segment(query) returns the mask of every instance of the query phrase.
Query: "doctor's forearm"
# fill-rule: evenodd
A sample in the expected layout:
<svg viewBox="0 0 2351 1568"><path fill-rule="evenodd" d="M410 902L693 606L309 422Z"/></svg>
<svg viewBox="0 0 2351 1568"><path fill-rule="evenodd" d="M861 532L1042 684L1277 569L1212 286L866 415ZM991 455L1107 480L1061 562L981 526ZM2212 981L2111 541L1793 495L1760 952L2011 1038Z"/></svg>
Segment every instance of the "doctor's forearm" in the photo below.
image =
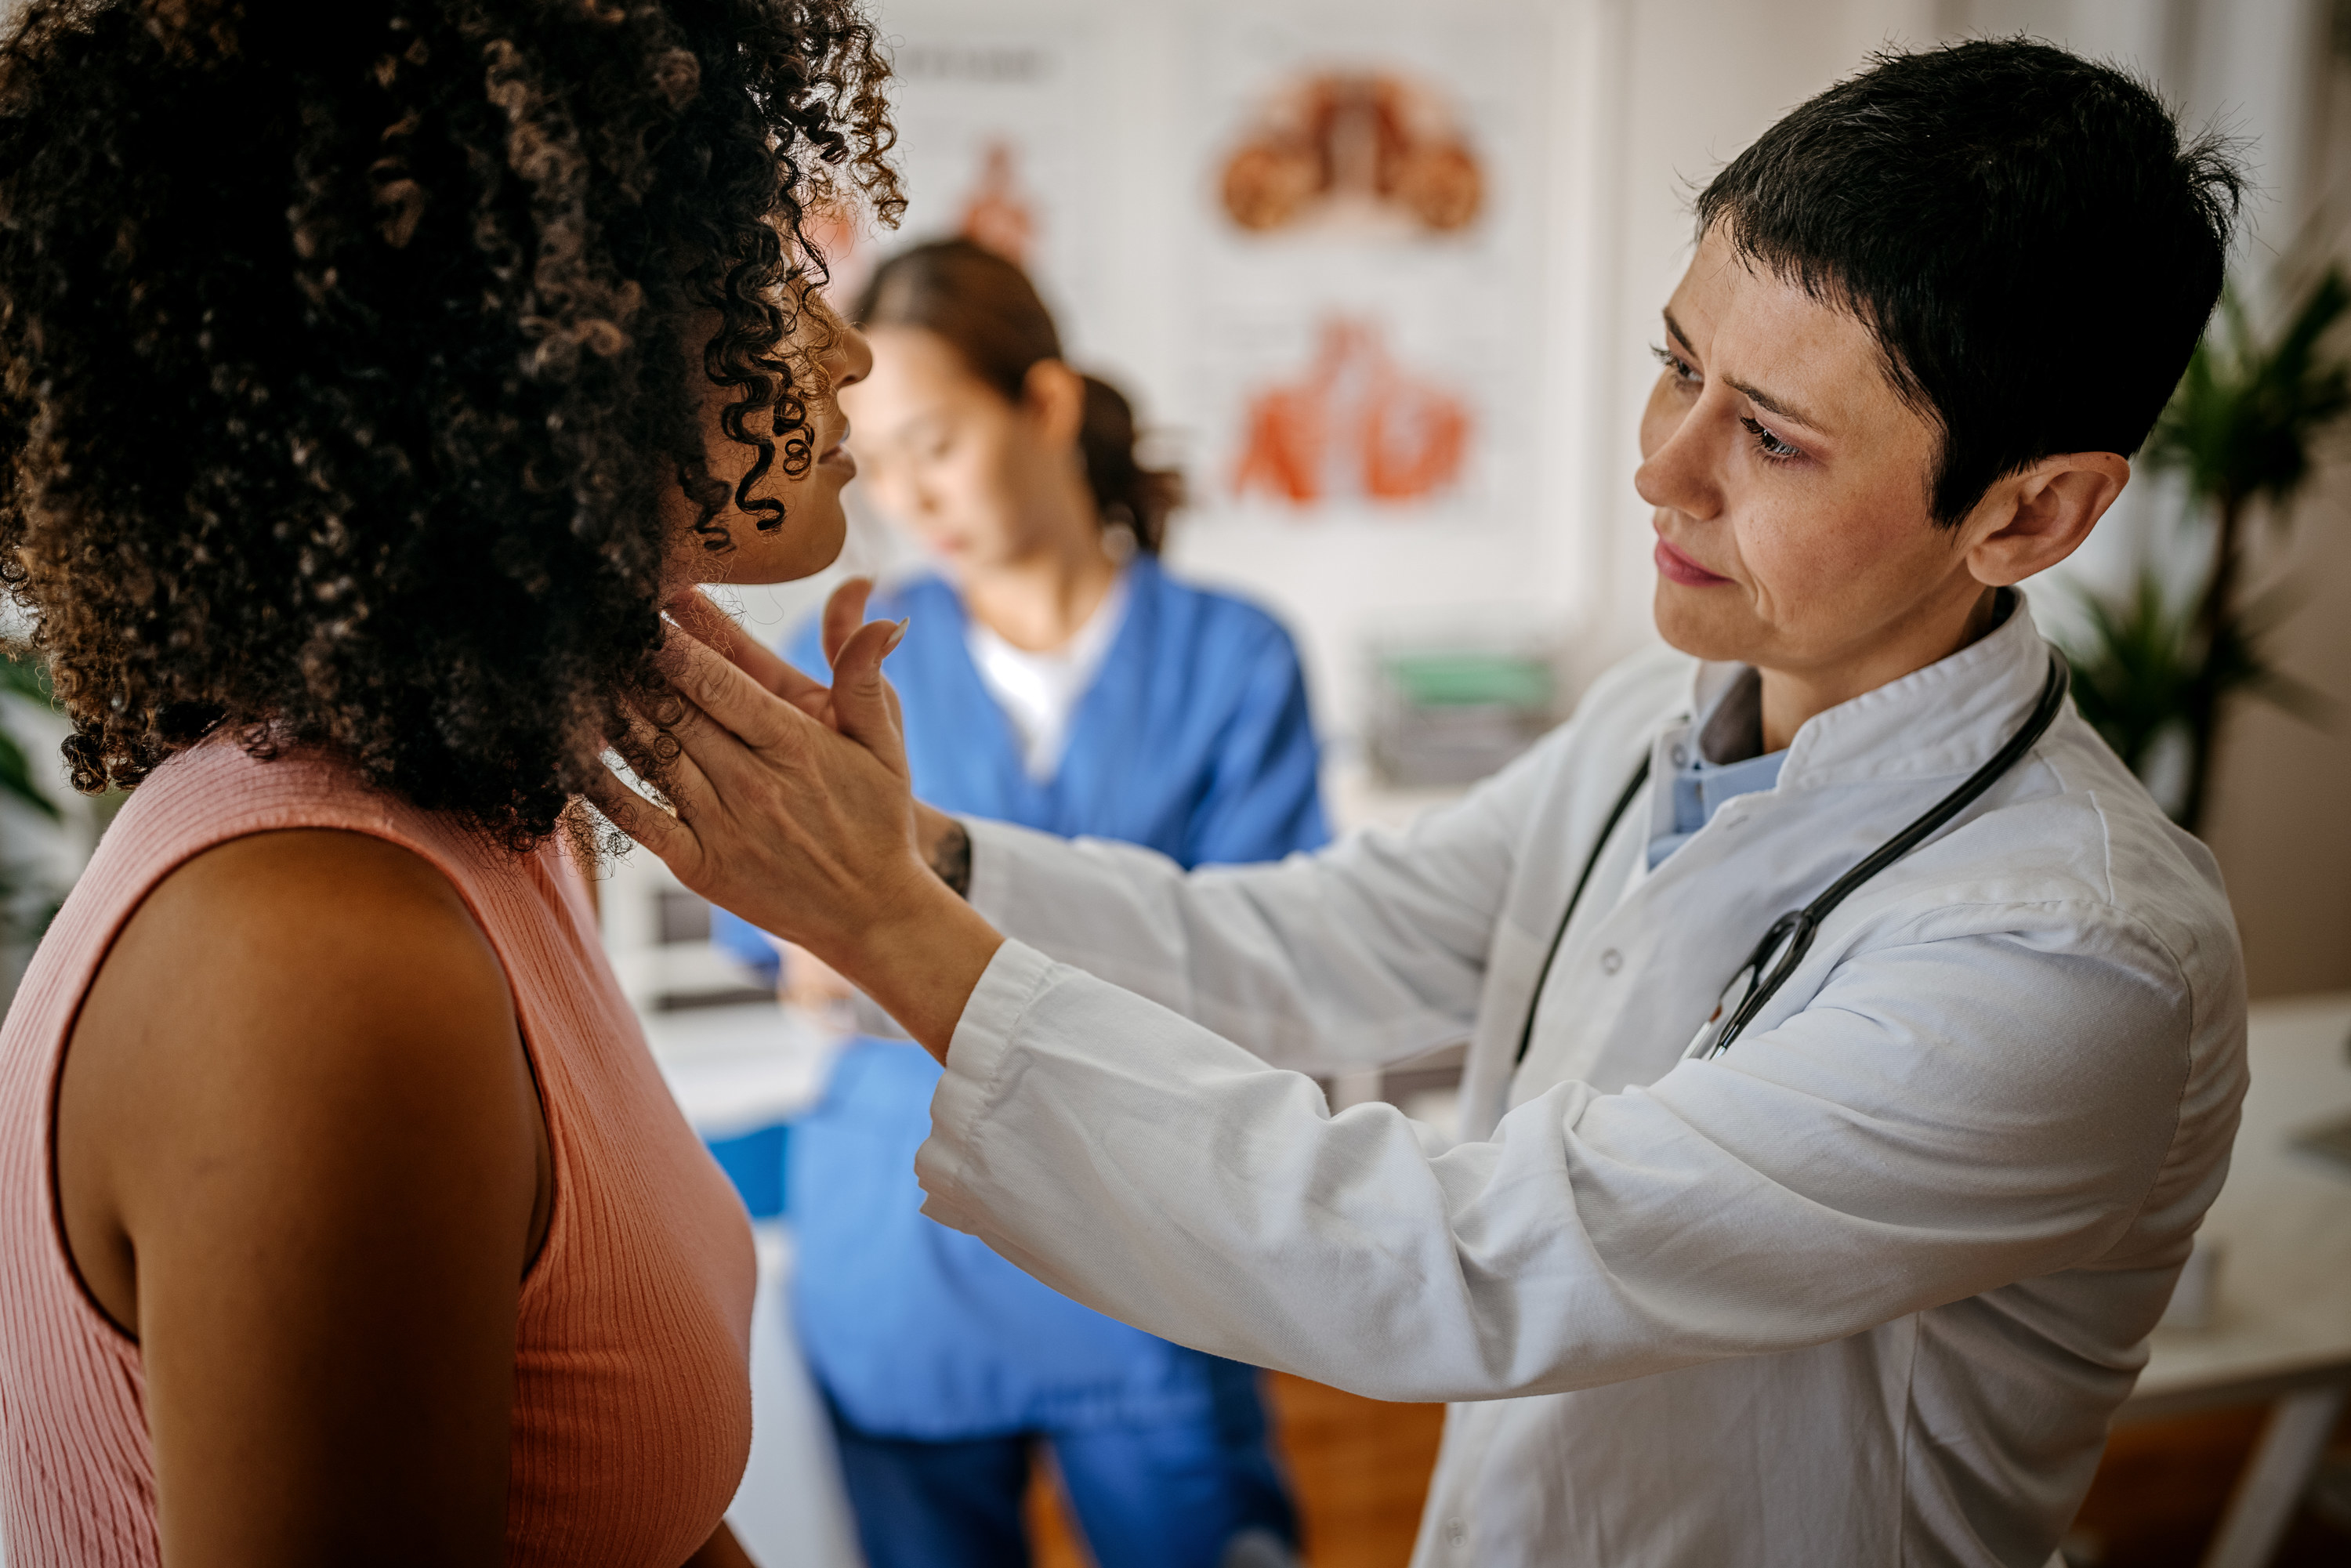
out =
<svg viewBox="0 0 2351 1568"><path fill-rule="evenodd" d="M1320 1072L1387 1062L1464 1038L1473 1020L1483 969L1471 949L1490 920L1459 902L1416 896L1410 879L1384 875L1392 862L1378 846L1354 845L1268 864L1185 869L1168 857L1139 846L1100 840L1063 840L1005 823L975 819L965 823L970 844L970 902L994 926L1007 936L1204 1024L1270 1062ZM949 844L917 827L917 847L946 856Z"/></svg>
<svg viewBox="0 0 2351 1568"><path fill-rule="evenodd" d="M1256 1063L1226 1039L1013 942L1002 947L966 1008L917 1166L933 1218L973 1232L1053 1288L1104 1313L1187 1345L1390 1399L1477 1399L1587 1387L1714 1360L1807 1348L2016 1281L2056 1273L2107 1254L2145 1204L2160 1170L2187 1065L2147 1071L2142 1041L2164 1027L2169 956L2152 942L2116 942L2095 965L1999 932L1894 947L1846 964L1824 1003L1742 1040L1732 1062L1688 1062L1653 1083L1612 1095L1567 1082L1513 1108L1486 1140L1450 1145L1386 1105L1332 1113L1310 1081ZM2096 998L2067 1019L2063 1051L2023 1051L2053 993ZM1888 1041L1927 1040L1897 1059Z"/></svg>
<svg viewBox="0 0 2351 1568"><path fill-rule="evenodd" d="M1003 939L986 919L942 882L933 882L852 935L845 942L816 955L858 987L941 1061L967 1001Z"/></svg>

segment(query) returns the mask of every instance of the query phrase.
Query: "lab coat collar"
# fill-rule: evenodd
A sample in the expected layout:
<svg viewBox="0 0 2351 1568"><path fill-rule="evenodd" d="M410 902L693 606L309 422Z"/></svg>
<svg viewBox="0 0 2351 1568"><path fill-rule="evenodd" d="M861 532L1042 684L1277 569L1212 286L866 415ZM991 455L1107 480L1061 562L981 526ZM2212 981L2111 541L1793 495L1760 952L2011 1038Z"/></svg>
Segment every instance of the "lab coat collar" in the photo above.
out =
<svg viewBox="0 0 2351 1568"><path fill-rule="evenodd" d="M2033 622L2025 593L2011 588L2015 600L2006 619L1989 633L1956 653L1815 716L1800 727L1789 747L1776 789L1783 792L1854 782L1938 778L1971 772L1999 750L2039 697L2046 678L2050 653ZM1746 666L1735 662L1701 663L1693 675L1690 712L1707 714Z"/></svg>

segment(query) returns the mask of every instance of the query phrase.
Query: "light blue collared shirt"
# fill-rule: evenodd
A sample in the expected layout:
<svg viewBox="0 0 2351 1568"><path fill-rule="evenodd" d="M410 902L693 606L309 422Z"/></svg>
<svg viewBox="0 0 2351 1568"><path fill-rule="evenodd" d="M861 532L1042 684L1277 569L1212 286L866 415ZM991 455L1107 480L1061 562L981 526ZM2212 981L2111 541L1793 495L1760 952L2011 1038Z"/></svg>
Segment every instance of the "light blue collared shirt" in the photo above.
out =
<svg viewBox="0 0 2351 1568"><path fill-rule="evenodd" d="M1774 789L1786 754L1785 748L1759 756L1761 742L1760 675L1751 666L1736 678L1695 732L1695 742L1676 751L1677 771L1669 777L1673 814L1673 829L1650 839L1646 862L1652 871L1709 821L1723 804L1739 796Z"/></svg>

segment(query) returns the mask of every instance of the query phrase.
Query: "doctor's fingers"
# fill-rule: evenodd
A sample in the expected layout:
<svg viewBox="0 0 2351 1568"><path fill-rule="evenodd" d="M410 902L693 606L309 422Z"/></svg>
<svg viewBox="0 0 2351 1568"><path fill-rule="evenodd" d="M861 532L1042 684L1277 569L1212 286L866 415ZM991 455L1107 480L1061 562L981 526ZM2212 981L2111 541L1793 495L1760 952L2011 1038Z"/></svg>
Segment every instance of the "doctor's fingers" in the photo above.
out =
<svg viewBox="0 0 2351 1568"><path fill-rule="evenodd" d="M709 858L700 835L679 816L675 804L681 795L691 800L710 796L709 783L669 733L623 704L622 732L605 737L608 747L638 779L652 785L660 797L652 800L623 779L609 760L590 779L582 792L613 825L660 857L691 886L697 883ZM674 711L685 706L673 695L665 705Z"/></svg>
<svg viewBox="0 0 2351 1568"><path fill-rule="evenodd" d="M850 635L835 657L832 695L835 715L840 732L867 747L883 764L902 779L909 777L896 695L882 674L882 662L904 637L906 622L872 622L862 626Z"/></svg>
<svg viewBox="0 0 2351 1568"><path fill-rule="evenodd" d="M631 744L615 747L661 792L674 812L711 857L723 857L737 847L731 841L745 821L766 812L780 781L787 795L807 788L804 749L788 744L755 749L682 693L674 690L653 699L632 701ZM783 704L777 703L810 729L838 742L839 738ZM640 764L635 758L649 752L650 764Z"/></svg>
<svg viewBox="0 0 2351 1568"><path fill-rule="evenodd" d="M585 796L613 826L665 862L689 888L702 881L702 848L693 833L667 811L651 802L609 770L601 770L585 785Z"/></svg>
<svg viewBox="0 0 2351 1568"><path fill-rule="evenodd" d="M829 689L766 647L698 589L690 588L675 595L665 607L670 619L693 638L716 652L763 688L822 720L829 710Z"/></svg>
<svg viewBox="0 0 2351 1568"><path fill-rule="evenodd" d="M607 737L607 743L638 778L659 793L662 802L653 808L690 829L713 814L718 796L703 767L688 753L679 733L689 722L708 723L691 705L673 693L654 703L650 716L633 705L623 705L622 713L626 727L622 734Z"/></svg>
<svg viewBox="0 0 2351 1568"><path fill-rule="evenodd" d="M802 707L768 690L730 660L682 628L673 633L654 657L656 665L670 682L674 695L747 747L762 751L804 743L810 730L823 727ZM666 716L652 715L685 742L693 714L689 713L673 727Z"/></svg>
<svg viewBox="0 0 2351 1568"><path fill-rule="evenodd" d="M856 576L841 583L828 598L821 621L821 645L829 665L833 667L837 678L841 651L851 636L865 620L865 609L872 584L870 579Z"/></svg>
<svg viewBox="0 0 2351 1568"><path fill-rule="evenodd" d="M903 751L893 746L881 755L763 692L714 653L681 636L684 667L669 693L637 702L632 717L641 725L652 720L662 738L633 737L635 745L657 747L660 758L678 757L660 781L681 820L695 831L706 854L723 862L758 857L803 812L827 813L840 794L868 805L907 793ZM713 875L730 873L730 866L714 865ZM696 692L710 697L710 705L695 700ZM770 930L782 930L770 921L758 921Z"/></svg>

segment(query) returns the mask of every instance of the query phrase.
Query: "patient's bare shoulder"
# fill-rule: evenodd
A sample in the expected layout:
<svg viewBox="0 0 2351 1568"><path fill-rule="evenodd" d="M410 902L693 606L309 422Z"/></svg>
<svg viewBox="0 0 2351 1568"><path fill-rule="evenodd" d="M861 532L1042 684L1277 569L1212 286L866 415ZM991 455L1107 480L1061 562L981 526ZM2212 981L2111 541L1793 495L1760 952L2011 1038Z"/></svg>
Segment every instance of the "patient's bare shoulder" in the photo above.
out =
<svg viewBox="0 0 2351 1568"><path fill-rule="evenodd" d="M390 1530L421 1561L495 1561L504 1500L517 1290L546 1206L544 1128L500 962L454 886L420 856L380 838L333 830L293 830L235 840L194 857L160 883L124 927L89 991L61 1074L56 1158L68 1245L96 1304L141 1342L167 1558L183 1537L193 1561L291 1562L335 1555L350 1529ZM308 1501L272 1512L237 1511L262 1494Z"/></svg>

